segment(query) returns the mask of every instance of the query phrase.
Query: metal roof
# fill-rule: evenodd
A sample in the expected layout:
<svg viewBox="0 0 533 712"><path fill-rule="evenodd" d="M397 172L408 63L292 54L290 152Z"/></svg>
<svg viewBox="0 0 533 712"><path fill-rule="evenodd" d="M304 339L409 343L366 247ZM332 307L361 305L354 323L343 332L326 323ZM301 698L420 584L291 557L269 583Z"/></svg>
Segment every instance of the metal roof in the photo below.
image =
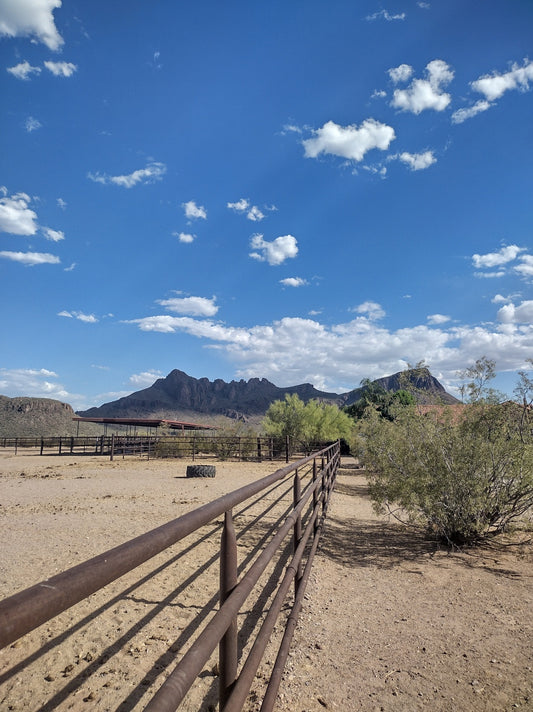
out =
<svg viewBox="0 0 533 712"><path fill-rule="evenodd" d="M187 430L217 430L214 426L203 424L192 423L163 419L137 418L123 418L101 417L78 417L73 417L73 421L83 422L100 423L114 425L127 425L147 427L159 427L163 425L172 429Z"/></svg>

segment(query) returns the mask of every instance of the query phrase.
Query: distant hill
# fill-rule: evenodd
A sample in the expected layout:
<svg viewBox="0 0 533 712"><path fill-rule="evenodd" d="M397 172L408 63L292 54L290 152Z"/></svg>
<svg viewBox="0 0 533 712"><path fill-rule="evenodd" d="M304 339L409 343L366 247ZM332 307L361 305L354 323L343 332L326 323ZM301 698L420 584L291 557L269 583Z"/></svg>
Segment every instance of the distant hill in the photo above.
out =
<svg viewBox="0 0 533 712"><path fill-rule="evenodd" d="M40 398L21 397L11 398L0 395L0 437L28 437L45 435L52 436L76 435L76 425L72 419L75 414L71 406L56 400Z"/></svg>
<svg viewBox="0 0 533 712"><path fill-rule="evenodd" d="M220 379L211 382L206 378L196 379L179 370L173 370L167 377L159 379L151 386L115 401L77 413L84 417L164 417L180 419L185 411L191 418L197 415L222 415L233 418L246 419L252 416L262 416L273 401L283 399L286 394L296 394L305 402L314 399L336 404L340 407L354 403L361 397L362 388L355 389L347 393L339 394L320 391L308 383L285 388L277 387L266 379L253 378L248 381L241 380L228 383ZM424 368L407 372L407 381L415 391L418 401L424 403L458 403L457 399L447 393L441 384ZM375 381L386 389L395 391L405 387L406 373L399 373Z"/></svg>

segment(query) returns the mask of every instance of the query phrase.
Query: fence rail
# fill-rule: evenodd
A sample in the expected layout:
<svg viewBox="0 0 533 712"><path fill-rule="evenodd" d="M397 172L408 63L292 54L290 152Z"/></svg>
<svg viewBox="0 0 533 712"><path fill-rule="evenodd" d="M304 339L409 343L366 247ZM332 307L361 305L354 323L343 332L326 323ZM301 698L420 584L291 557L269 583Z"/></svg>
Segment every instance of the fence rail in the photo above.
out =
<svg viewBox="0 0 533 712"><path fill-rule="evenodd" d="M291 443L286 439L266 437L235 437L204 435L183 436L125 435L112 434L95 436L18 437L14 438L0 437L0 448L13 451L17 455L19 451L38 450L40 455L50 454L65 455L70 454L122 456L131 455L145 455L150 458L175 458L231 460L263 461L286 460L291 456L307 454L301 446Z"/></svg>
<svg viewBox="0 0 533 712"><path fill-rule="evenodd" d="M293 602L261 708L261 712L269 712L273 707L317 547L340 460L340 443L335 443L159 527L0 602L0 650L99 590L222 515L224 519L220 549L220 585L219 606L211 605L212 617L145 708L150 712L167 712L177 709L214 651L219 649L219 691L220 711L237 712L242 709L285 601ZM288 562L276 581L276 592L245 660L238 661L238 616L268 566L274 561L285 562L284 555ZM252 563L238 574L235 506L252 503L265 502L265 511L253 521L268 527L268 541ZM272 524L266 514L273 506L268 496L279 483L290 482L288 512Z"/></svg>

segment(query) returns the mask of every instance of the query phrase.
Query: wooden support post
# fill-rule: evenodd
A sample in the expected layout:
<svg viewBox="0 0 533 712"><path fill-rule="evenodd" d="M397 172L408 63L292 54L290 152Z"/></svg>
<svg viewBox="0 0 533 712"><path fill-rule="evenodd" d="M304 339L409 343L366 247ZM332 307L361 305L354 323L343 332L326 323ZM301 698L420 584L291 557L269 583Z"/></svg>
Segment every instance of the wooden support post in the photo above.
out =
<svg viewBox="0 0 533 712"><path fill-rule="evenodd" d="M302 523L301 514L299 514L296 519L293 529L293 552L296 552L302 536ZM293 506L295 509L300 500L301 494L301 483L297 468L295 471L293 487ZM294 585L295 587L295 596L296 598L302 577L302 566L300 561L295 577Z"/></svg>

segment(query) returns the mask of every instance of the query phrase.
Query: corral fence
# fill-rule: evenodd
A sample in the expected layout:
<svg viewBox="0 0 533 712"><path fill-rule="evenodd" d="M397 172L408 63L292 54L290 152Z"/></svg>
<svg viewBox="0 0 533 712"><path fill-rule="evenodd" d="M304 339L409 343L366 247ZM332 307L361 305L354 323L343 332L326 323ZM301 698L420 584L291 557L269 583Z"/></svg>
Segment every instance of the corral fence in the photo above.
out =
<svg viewBox="0 0 533 712"><path fill-rule="evenodd" d="M149 532L31 587L0 602L0 650L182 540L222 517L219 555L220 569L220 589L208 603L209 622L189 640L186 652L169 650L168 654L177 665L158 689L154 677L149 693L155 692L144 709L150 712L166 712L177 709L218 647L218 685L219 709L225 712L237 712L243 709L258 670L278 620L283 619L284 629L262 700L261 712L273 710L286 661L326 515L328 504L340 462L340 444L338 442L225 495ZM237 545L244 533L257 530L262 534L257 547L239 565ZM243 644L245 608L251 608L257 618L252 637ZM257 588L270 590L268 601L262 604ZM49 699L44 709L55 709L56 703L65 697ZM186 583L176 580L176 591L183 592ZM244 511L253 513L251 521L245 522ZM119 709L131 709L126 699ZM261 514L255 512L259 504L262 509ZM264 584L265 571L270 578ZM201 566L192 581L200 574Z"/></svg>
<svg viewBox="0 0 533 712"><path fill-rule="evenodd" d="M116 456L137 455L152 458L176 458L205 459L249 461L280 460L305 455L319 447L318 445L308 445L304 447L301 443L291 441L287 438L198 435L157 436L151 435L123 435L113 434L97 436L20 437L14 438L0 437L0 447L15 453L39 450L40 455L50 454L65 455L109 455L112 460Z"/></svg>

